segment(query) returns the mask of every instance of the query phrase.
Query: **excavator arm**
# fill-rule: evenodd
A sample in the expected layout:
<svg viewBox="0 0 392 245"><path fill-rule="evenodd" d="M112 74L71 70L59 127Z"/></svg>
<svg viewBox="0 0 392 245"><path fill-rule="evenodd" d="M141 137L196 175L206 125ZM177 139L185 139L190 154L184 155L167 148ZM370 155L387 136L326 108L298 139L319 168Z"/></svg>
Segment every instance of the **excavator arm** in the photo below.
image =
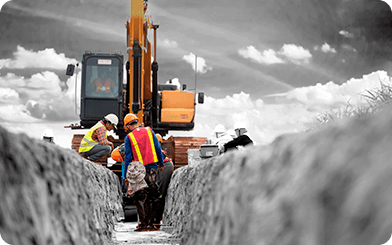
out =
<svg viewBox="0 0 392 245"><path fill-rule="evenodd" d="M138 116L141 122L143 122L144 106L144 100L152 100L151 79L151 45L147 38L147 31L153 26L146 16L147 6L147 0L131 0L130 19L127 23L127 49L129 65L128 71L127 71L129 79L128 97L129 105L128 104L129 111Z"/></svg>

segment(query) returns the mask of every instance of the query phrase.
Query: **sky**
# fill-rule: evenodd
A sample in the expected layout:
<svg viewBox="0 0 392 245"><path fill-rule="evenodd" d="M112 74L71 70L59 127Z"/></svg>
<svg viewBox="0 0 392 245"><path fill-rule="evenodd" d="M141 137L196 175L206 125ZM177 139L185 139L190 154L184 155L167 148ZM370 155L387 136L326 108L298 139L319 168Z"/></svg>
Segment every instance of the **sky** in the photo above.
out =
<svg viewBox="0 0 392 245"><path fill-rule="evenodd" d="M240 1L230 0L200 1L149 0L148 14L154 23L159 23L157 57L159 65L158 82L165 83L171 79L205 94L205 103L196 107L196 128L189 132L170 132L171 135L186 135L210 137L216 124L221 123L229 130L237 120L245 123L252 138L258 144L268 144L281 134L301 132L313 127L319 114L334 109L344 108L348 104L361 106L366 103L361 95L366 91L377 89L381 83L390 83L392 44L392 13L390 7L382 0L248 0ZM73 133L83 134L87 131L73 131L63 126L79 122L75 96L75 76L70 78L65 75L66 64L80 62L84 51L113 53L119 51L126 55L125 23L130 13L130 1L78 0L14 0L6 2L0 13L0 125L13 132L21 132L35 138L41 138L45 129L49 128L54 131L56 144L70 149Z"/></svg>

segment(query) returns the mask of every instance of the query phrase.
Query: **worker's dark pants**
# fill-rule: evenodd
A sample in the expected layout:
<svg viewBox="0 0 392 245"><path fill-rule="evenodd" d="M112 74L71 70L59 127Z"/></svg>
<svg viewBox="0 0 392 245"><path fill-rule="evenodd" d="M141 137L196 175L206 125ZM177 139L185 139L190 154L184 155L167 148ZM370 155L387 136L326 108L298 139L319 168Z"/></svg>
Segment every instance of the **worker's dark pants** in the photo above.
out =
<svg viewBox="0 0 392 245"><path fill-rule="evenodd" d="M164 208L165 202L165 198L167 194L168 187L170 183L171 177L174 170L174 166L172 162L173 161L166 161L164 170L160 171L158 171L157 176L157 181L159 188L160 195L158 208L158 212L156 218L157 219L153 222L158 225L162 219Z"/></svg>
<svg viewBox="0 0 392 245"><path fill-rule="evenodd" d="M146 202L147 202L151 210L150 215L148 218L148 224L153 226L153 222L158 213L159 209L159 195L160 197L159 189L158 185L156 181L157 170L150 168L146 167L146 173L145 180L148 186L148 188L146 188L147 192L147 198Z"/></svg>
<svg viewBox="0 0 392 245"><path fill-rule="evenodd" d="M89 151L81 153L84 157L88 157L88 159L92 161L96 161L100 159L111 152L111 146L107 145L96 145Z"/></svg>
<svg viewBox="0 0 392 245"><path fill-rule="evenodd" d="M132 196L139 215L139 220L140 222L138 226L139 229L145 228L148 226L149 222L149 218L151 215L151 208L147 201L147 199L148 193L146 189L141 189L133 194Z"/></svg>

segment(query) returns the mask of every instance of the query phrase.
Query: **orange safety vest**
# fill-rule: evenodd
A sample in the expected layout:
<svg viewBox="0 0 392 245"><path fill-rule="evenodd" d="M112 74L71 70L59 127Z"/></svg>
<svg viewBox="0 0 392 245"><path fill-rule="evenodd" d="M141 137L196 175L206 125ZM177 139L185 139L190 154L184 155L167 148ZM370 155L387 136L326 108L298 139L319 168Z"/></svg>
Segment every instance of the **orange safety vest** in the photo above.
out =
<svg viewBox="0 0 392 245"><path fill-rule="evenodd" d="M154 145L153 137L153 133L151 129L152 128L146 127L147 128L142 127L138 127L128 134L129 139L130 139L133 157L135 161L139 161L145 165L158 162L158 158L156 154L155 143Z"/></svg>
<svg viewBox="0 0 392 245"><path fill-rule="evenodd" d="M109 78L104 81L99 78L96 79L98 79L97 82L96 92L101 92L110 93L111 91L111 80Z"/></svg>

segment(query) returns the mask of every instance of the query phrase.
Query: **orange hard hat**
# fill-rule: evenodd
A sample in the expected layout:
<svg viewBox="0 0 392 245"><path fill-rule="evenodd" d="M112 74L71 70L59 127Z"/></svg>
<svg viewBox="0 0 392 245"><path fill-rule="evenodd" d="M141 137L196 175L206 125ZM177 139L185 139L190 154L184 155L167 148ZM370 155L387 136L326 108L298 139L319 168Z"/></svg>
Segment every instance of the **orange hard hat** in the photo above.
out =
<svg viewBox="0 0 392 245"><path fill-rule="evenodd" d="M119 146L114 149L111 154L111 158L116 161L119 162L123 162L124 160L123 161L124 153L125 153L124 150L124 144L123 144Z"/></svg>
<svg viewBox="0 0 392 245"><path fill-rule="evenodd" d="M161 135L158 133L157 132L156 136L158 140L158 141L162 143L163 140Z"/></svg>
<svg viewBox="0 0 392 245"><path fill-rule="evenodd" d="M111 156L111 158L114 160L118 162L123 162L123 159L120 153L118 148L116 148L112 151Z"/></svg>
<svg viewBox="0 0 392 245"><path fill-rule="evenodd" d="M138 117L134 114L130 113L129 113L125 116L124 121L124 126L125 126L129 123L136 120L137 121L139 121Z"/></svg>

